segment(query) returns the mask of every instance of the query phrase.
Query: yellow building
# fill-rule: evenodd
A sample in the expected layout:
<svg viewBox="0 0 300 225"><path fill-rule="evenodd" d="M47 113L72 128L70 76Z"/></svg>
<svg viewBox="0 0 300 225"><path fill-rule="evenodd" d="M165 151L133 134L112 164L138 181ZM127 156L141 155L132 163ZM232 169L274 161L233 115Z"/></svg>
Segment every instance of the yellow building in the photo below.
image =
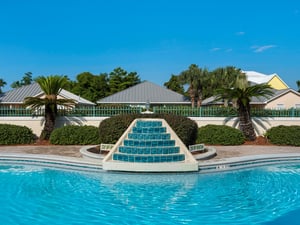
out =
<svg viewBox="0 0 300 225"><path fill-rule="evenodd" d="M288 89L289 87L276 73L268 75L267 75L253 71L242 71L246 74L248 81L249 81L256 84L266 83L270 85L273 89L279 90Z"/></svg>

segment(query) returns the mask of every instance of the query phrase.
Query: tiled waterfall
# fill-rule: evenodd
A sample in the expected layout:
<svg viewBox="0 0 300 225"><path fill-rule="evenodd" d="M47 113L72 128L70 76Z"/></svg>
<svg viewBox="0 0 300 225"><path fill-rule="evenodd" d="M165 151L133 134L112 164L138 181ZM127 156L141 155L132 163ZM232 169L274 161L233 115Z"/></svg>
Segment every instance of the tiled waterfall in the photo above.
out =
<svg viewBox="0 0 300 225"><path fill-rule="evenodd" d="M180 152L179 146L175 146L175 140L172 140L170 134L166 132L166 127L162 127L162 121L138 120L132 130L127 137L119 147L117 151L113 155L113 160L137 163L157 163L172 162L185 161L185 155Z"/></svg>

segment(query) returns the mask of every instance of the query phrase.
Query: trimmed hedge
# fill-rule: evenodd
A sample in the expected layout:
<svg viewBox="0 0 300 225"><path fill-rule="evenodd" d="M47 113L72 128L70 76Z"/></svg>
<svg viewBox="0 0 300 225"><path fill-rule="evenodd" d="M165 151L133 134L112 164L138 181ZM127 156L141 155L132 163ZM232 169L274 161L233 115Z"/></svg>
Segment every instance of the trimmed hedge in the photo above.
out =
<svg viewBox="0 0 300 225"><path fill-rule="evenodd" d="M134 119L139 118L161 118L166 120L166 121L175 132L185 145L191 145L195 143L197 136L198 125L192 120L187 117L169 114L124 114L122 115L114 116L104 120L100 123L99 127L100 139L100 143L109 143L113 144L117 142L117 141L126 130Z"/></svg>
<svg viewBox="0 0 300 225"><path fill-rule="evenodd" d="M9 124L0 124L0 144L3 145L23 144L29 144L33 143L36 138L31 129L25 126L21 126Z"/></svg>
<svg viewBox="0 0 300 225"><path fill-rule="evenodd" d="M214 144L221 145L239 145L243 144L245 140L244 136L240 130L224 125L205 125L207 126L200 127L198 130L198 134L197 143L211 144L214 145Z"/></svg>
<svg viewBox="0 0 300 225"><path fill-rule="evenodd" d="M281 125L279 126L270 128L266 133L266 136L271 143L274 144L279 145L283 145L300 146L300 126L287 126Z"/></svg>
<svg viewBox="0 0 300 225"><path fill-rule="evenodd" d="M64 145L81 145L98 144L100 143L99 136L98 128L94 126L85 126L70 125L55 129L51 134L50 138L50 142L51 144Z"/></svg>

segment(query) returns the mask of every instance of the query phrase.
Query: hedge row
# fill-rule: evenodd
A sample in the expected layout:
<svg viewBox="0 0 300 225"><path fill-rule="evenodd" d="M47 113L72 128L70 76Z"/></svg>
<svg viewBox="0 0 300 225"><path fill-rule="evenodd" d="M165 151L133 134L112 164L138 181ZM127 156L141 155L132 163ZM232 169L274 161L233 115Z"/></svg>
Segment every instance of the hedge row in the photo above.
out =
<svg viewBox="0 0 300 225"><path fill-rule="evenodd" d="M237 129L223 125L208 125L198 128L195 122L185 117L174 115L143 114L145 115L136 114L138 115L123 115L111 117L103 121L98 128L93 126L82 126L70 125L55 129L52 133L50 139L50 143L61 145L83 145L105 143L115 143L128 127L135 118L164 118L187 146L195 143L200 143L216 145L239 145L244 143L244 135ZM36 138L31 129L27 127L8 124L0 124L0 145L25 144L29 144L34 142ZM271 144L282 145L300 146L300 126L281 126L270 128L266 133L266 136Z"/></svg>
<svg viewBox="0 0 300 225"><path fill-rule="evenodd" d="M198 128L196 123L192 120L186 117L176 115L168 114L131 114L129 115L120 115L109 118L101 122L99 127L100 137L100 143L109 143L113 144L117 142L117 141L126 130L133 120L137 118L161 118L166 120L166 121L176 133L181 140L182 140L185 145L190 145L194 144L197 138L197 132Z"/></svg>
<svg viewBox="0 0 300 225"><path fill-rule="evenodd" d="M283 145L300 146L300 126L285 126L281 125L279 126L270 128L266 133L266 136L271 143L274 144L279 145Z"/></svg>
<svg viewBox="0 0 300 225"><path fill-rule="evenodd" d="M50 137L50 142L51 144L64 145L81 145L98 144L100 143L99 134L98 128L94 126L83 126L70 125L55 129L52 133Z"/></svg>
<svg viewBox="0 0 300 225"><path fill-rule="evenodd" d="M36 136L35 136L30 128L23 126L14 125L10 124L0 124L0 145L4 145L23 144L29 144L33 143L36 138Z"/></svg>
<svg viewBox="0 0 300 225"><path fill-rule="evenodd" d="M205 125L207 126L200 127L198 130L198 134L197 143L201 143L215 145L240 145L244 143L245 139L241 131L237 129L224 125Z"/></svg>

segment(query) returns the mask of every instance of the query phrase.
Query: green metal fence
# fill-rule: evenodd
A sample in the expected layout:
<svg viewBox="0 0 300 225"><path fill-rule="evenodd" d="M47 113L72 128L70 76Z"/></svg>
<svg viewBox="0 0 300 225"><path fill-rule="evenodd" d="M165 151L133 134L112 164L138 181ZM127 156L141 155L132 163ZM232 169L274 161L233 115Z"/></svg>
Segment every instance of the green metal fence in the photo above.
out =
<svg viewBox="0 0 300 225"><path fill-rule="evenodd" d="M232 107L208 107L192 108L188 106L170 106L166 107L162 106L155 106L157 107L153 107L153 112L156 113L165 114L165 113L169 114L173 114L186 116L191 117L226 117L237 116L237 109ZM252 108L251 111L251 115L257 117L300 117L300 109L290 108L292 109L262 109Z"/></svg>
<svg viewBox="0 0 300 225"><path fill-rule="evenodd" d="M300 109L290 108L292 109L257 109L253 108L252 110L251 108L251 114L252 116L261 117L300 117Z"/></svg>
<svg viewBox="0 0 300 225"><path fill-rule="evenodd" d="M237 109L232 107L208 107L192 108L188 106L155 106L151 109L154 113L163 114L173 114L185 116L190 117L232 117L237 116ZM59 109L59 115L64 116L74 116L97 117L108 117L121 114L135 114L142 113L143 108L139 107L119 106L115 107L109 106L103 107L76 107L72 109ZM261 109L251 108L251 116L262 117L300 117L300 109L290 108L292 109ZM32 111L31 109L18 107L14 108L1 106L0 109L0 117L21 117L44 116L44 111L43 109Z"/></svg>
<svg viewBox="0 0 300 225"><path fill-rule="evenodd" d="M190 117L221 117L236 116L238 111L234 108L226 107L206 107L194 108L187 106L170 106L166 107L162 106L157 106L152 108L154 113L163 114L173 114L185 116Z"/></svg>
<svg viewBox="0 0 300 225"><path fill-rule="evenodd" d="M78 116L95 117L110 116L122 114L134 114L141 113L142 109L139 107L74 107L76 108L68 109L59 109L58 111L59 115L64 116ZM30 110L32 109L18 107L14 108L8 107L2 107L4 106L0 107L0 117L25 117L40 116L44 116L44 109L36 110Z"/></svg>
<svg viewBox="0 0 300 225"><path fill-rule="evenodd" d="M61 115L74 116L81 116L92 117L107 116L107 117L116 115L125 114L137 114L142 112L142 108L138 107L111 107L107 106L109 107L76 107L71 110L62 110L60 111Z"/></svg>
<svg viewBox="0 0 300 225"><path fill-rule="evenodd" d="M2 107L4 106L0 107L0 116L3 117L26 117L39 116L43 116L44 114L44 110L42 109L33 111L33 110L27 108L17 107Z"/></svg>

